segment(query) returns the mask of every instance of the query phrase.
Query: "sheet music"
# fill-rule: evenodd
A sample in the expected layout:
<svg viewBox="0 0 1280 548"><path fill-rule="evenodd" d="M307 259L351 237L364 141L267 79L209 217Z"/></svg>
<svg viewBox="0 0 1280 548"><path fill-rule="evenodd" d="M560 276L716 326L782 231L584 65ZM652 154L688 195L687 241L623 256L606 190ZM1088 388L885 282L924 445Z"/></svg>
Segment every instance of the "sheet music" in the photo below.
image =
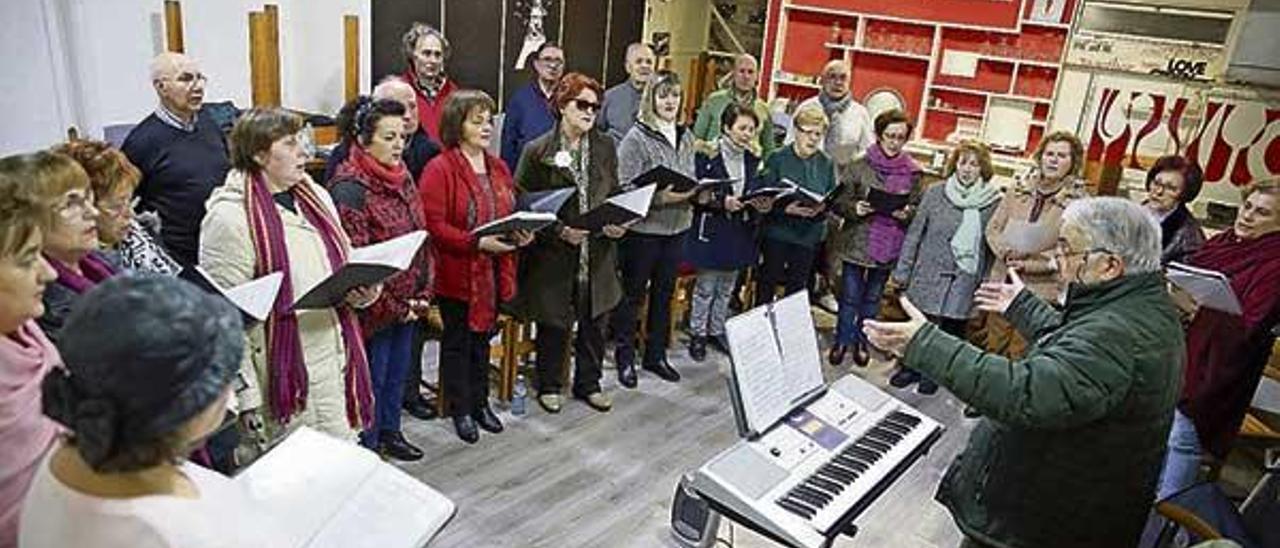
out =
<svg viewBox="0 0 1280 548"><path fill-rule="evenodd" d="M231 288L226 288L216 282L212 276L198 264L193 270L201 277L215 290L222 295L245 314L257 321L264 321L271 311L279 290L283 277L283 273L275 272Z"/></svg>
<svg viewBox="0 0 1280 548"><path fill-rule="evenodd" d="M780 420L808 395L823 385L816 334L809 310L807 292L799 292L769 305L762 306L730 319L726 325L726 334L729 340L736 394L739 399L746 429L753 434L762 432Z"/></svg>
<svg viewBox="0 0 1280 548"><path fill-rule="evenodd" d="M657 185L651 184L632 191L627 192L610 197L607 202L616 205L634 213L643 218L648 212Z"/></svg>
<svg viewBox="0 0 1280 548"><path fill-rule="evenodd" d="M406 270L427 237L427 233L421 229L392 239L352 250L348 262L356 263L386 265L401 270Z"/></svg>

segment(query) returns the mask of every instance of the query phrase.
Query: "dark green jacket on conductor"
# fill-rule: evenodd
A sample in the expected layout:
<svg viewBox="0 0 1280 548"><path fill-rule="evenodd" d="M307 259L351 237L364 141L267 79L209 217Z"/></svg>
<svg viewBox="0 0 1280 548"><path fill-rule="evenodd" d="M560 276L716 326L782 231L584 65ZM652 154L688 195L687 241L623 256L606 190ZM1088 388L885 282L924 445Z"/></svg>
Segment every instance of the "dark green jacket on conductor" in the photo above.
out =
<svg viewBox="0 0 1280 548"><path fill-rule="evenodd" d="M948 508L964 534L991 546L1006 548L1130 548L1135 546L1152 503L1182 374L1184 341L1177 313L1168 298L1162 274L1156 272L1130 275L1095 285L1072 284L1065 306L1060 312L1024 289L1004 314L1030 343L1025 359L1013 360L987 353L928 324L913 337L901 362L936 380L983 414L962 454L955 459L939 486L936 498Z"/></svg>

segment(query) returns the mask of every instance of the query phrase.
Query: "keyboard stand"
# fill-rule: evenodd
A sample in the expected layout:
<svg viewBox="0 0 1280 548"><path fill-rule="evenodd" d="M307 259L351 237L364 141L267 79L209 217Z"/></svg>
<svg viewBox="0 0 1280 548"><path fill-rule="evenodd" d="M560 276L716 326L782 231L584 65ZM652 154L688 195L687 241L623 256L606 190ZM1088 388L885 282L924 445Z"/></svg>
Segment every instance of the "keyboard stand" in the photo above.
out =
<svg viewBox="0 0 1280 548"><path fill-rule="evenodd" d="M924 456L941 435L943 431L939 429L934 432L904 459L897 463L891 471L855 504L846 511L829 531L824 533L825 541L821 548L829 548L836 538L843 534L853 538L859 530L854 523L855 519L886 490L891 486L917 461ZM745 517L702 493L698 493L701 498L708 503L709 507L730 520L743 526L784 546L795 548L806 548L792 544L776 535L763 526L750 521Z"/></svg>

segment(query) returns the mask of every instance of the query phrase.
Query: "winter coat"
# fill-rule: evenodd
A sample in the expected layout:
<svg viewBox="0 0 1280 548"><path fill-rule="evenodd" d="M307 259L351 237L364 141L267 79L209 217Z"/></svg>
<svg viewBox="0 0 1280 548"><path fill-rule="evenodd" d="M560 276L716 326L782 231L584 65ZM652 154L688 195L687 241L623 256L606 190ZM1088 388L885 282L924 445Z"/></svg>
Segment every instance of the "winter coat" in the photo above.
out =
<svg viewBox="0 0 1280 548"><path fill-rule="evenodd" d="M757 256L757 234L761 216L749 207L730 213L723 208L725 194L712 195L712 201L705 205L693 204L694 215L691 230L687 231L684 246L684 259L698 269L730 271L748 267L755 264ZM721 179L731 176L725 166L725 157L720 154L709 156L699 153L696 157L696 174L698 178ZM744 194L762 186L759 170L759 159L748 151L743 152Z"/></svg>
<svg viewBox="0 0 1280 548"><path fill-rule="evenodd" d="M1021 243L1035 248L1021 250L1024 265L1019 274L1027 286L1041 298L1052 301L1057 299L1061 289L1051 255L1055 247L1062 214L1067 204L1072 200L1086 195L1081 179L1071 178L1063 182L1059 189L1045 199L1039 216L1035 222L1028 222L1036 199L1036 192L1030 181L1021 181L1007 191L986 227L985 234L987 243L994 254L994 261L988 276L990 280L1004 281L1007 275L1006 258L1015 253L1017 238L1025 240Z"/></svg>
<svg viewBox="0 0 1280 548"><path fill-rule="evenodd" d="M1166 265L1170 262L1180 262L1185 263L1191 255L1205 243L1206 236L1199 222L1184 204L1180 204L1161 221L1161 234L1162 244L1161 263Z"/></svg>
<svg viewBox="0 0 1280 548"><path fill-rule="evenodd" d="M574 293L578 270L578 248L567 243L558 234L561 225L557 224L536 232L535 242L522 251L518 272L518 289L513 309L520 317L565 328L571 327L576 319ZM551 160L559 148L561 130L557 127L530 142L523 151L515 177L518 191L534 192L575 186L573 175L567 168L557 168ZM616 241L601 234L593 234L588 239L589 267L590 315L594 318L612 310L622 296L616 263ZM589 208L594 208L621 190L617 180L618 162L612 139L597 130L592 130L587 135L589 149L588 168L589 172L588 201ZM577 195L568 199L558 214L560 221L570 223L579 216Z"/></svg>
<svg viewBox="0 0 1280 548"><path fill-rule="evenodd" d="M878 213L861 216L856 214L856 202L868 199L871 188L884 192L883 181L864 156L851 163L839 165L837 169L838 184L844 187L830 208L842 221L840 227L831 237L827 249L834 259L870 268L892 268L894 263L879 263L870 257L868 253L871 229L871 221ZM910 225L913 216L917 214L924 190L920 174L917 172L907 200L913 215L904 220L895 219L904 230Z"/></svg>
<svg viewBox="0 0 1280 548"><path fill-rule="evenodd" d="M947 198L944 181L930 187L925 191L909 228L892 279L901 287L905 287L907 296L917 308L929 315L955 319L969 319L974 293L985 275L985 269L992 263L992 254L983 242L977 271L972 274L964 272L957 267L951 247L951 236L960 228L964 212ZM994 202L979 211L983 225L989 221L996 207Z"/></svg>
<svg viewBox="0 0 1280 548"><path fill-rule="evenodd" d="M695 149L691 134L684 128L676 127L676 147L660 132L639 120L629 131L617 148L618 166L618 179L624 190L633 190L632 181L649 170L659 166L663 166L691 178L695 175L694 155ZM656 195L647 216L628 229L634 233L665 236L678 234L688 229L692 221L692 210L689 202L669 204L657 204Z"/></svg>
<svg viewBox="0 0 1280 548"><path fill-rule="evenodd" d="M802 159L796 154L793 146L788 145L766 158L763 176L767 187L782 187L782 179L786 179L819 195L826 195L835 191L837 185L835 164L820 151ZM810 218L787 215L784 211L785 207L780 203L765 217L762 237L815 249L826 236L826 215L820 215Z"/></svg>
<svg viewBox="0 0 1280 548"><path fill-rule="evenodd" d="M722 124L721 119L723 112L731 102L736 101L732 87L714 91L704 99L697 113L693 129L695 138L702 141L714 143L718 140ZM766 161L778 148L774 139L774 130L769 104L757 96L752 102L752 109L755 113L759 122L756 142L752 144L759 147L754 153Z"/></svg>
<svg viewBox="0 0 1280 548"><path fill-rule="evenodd" d="M333 308L297 310L297 318L308 381L307 407L292 420L342 439L354 439L355 434L347 419L344 373L346 366L346 352L337 315ZM223 185L214 191L206 205L208 212L201 225L199 263L217 283L225 287L233 287L254 279L256 259L246 212L246 173L232 169ZM299 297L333 273L321 235L303 216L276 204L283 227L295 297ZM247 330L246 356L241 368L241 378L245 385L236 393L241 410L260 408L265 402L263 396L269 379L264 324L258 323ZM335 219L339 216L326 191L307 178L302 184L312 185L315 194L325 200Z"/></svg>
<svg viewBox="0 0 1280 548"><path fill-rule="evenodd" d="M939 486L936 498L948 508L964 534L986 545L1001 548L1130 548L1136 545L1153 500L1178 391L1184 352L1179 315L1168 297L1161 272L1147 272L1093 285L1072 284L1061 313L1026 290L1017 295L1005 315L1030 343L1025 358L1014 360L988 353L929 324L916 333L906 348L901 364L921 371L983 414L962 454L956 457Z"/></svg>

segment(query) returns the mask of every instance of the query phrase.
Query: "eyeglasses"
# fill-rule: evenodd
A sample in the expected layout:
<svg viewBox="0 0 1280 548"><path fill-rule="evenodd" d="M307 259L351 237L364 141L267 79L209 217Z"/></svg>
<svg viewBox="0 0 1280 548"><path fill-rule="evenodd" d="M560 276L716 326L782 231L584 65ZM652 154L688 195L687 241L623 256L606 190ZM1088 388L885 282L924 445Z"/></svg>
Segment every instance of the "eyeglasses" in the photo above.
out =
<svg viewBox="0 0 1280 548"><path fill-rule="evenodd" d="M1093 253L1100 253L1113 254L1111 251L1103 248L1095 247L1082 250L1070 250L1065 243L1059 242L1052 251L1053 258L1057 261L1070 257L1080 256L1082 255L1086 256Z"/></svg>
<svg viewBox="0 0 1280 548"><path fill-rule="evenodd" d="M1160 190L1172 194L1176 194L1180 193L1182 189L1182 185L1178 184L1161 182L1157 180L1153 180L1150 185L1150 191Z"/></svg>
<svg viewBox="0 0 1280 548"><path fill-rule="evenodd" d="M64 219L74 219L78 216L94 210L93 199L92 194L76 194L68 197L65 203L58 208L59 215Z"/></svg>
<svg viewBox="0 0 1280 548"><path fill-rule="evenodd" d="M907 140L907 133L891 133L887 132L882 135L882 140L893 141L903 141Z"/></svg>
<svg viewBox="0 0 1280 548"><path fill-rule="evenodd" d="M537 60L542 63L546 64L552 67L557 67L562 66L565 62L565 60L561 58L539 57Z"/></svg>
<svg viewBox="0 0 1280 548"><path fill-rule="evenodd" d="M185 72L176 76L163 78L162 79L174 81L184 85L190 85L196 82L206 82L207 78L204 74L197 72L195 73Z"/></svg>
<svg viewBox="0 0 1280 548"><path fill-rule="evenodd" d="M119 216L135 208L139 202L140 198L134 198L131 200L103 200L98 202L96 206L99 210L114 216Z"/></svg>
<svg viewBox="0 0 1280 548"><path fill-rule="evenodd" d="M593 102L582 99L574 99L570 102L579 110L593 114L599 112L601 105L600 103Z"/></svg>

